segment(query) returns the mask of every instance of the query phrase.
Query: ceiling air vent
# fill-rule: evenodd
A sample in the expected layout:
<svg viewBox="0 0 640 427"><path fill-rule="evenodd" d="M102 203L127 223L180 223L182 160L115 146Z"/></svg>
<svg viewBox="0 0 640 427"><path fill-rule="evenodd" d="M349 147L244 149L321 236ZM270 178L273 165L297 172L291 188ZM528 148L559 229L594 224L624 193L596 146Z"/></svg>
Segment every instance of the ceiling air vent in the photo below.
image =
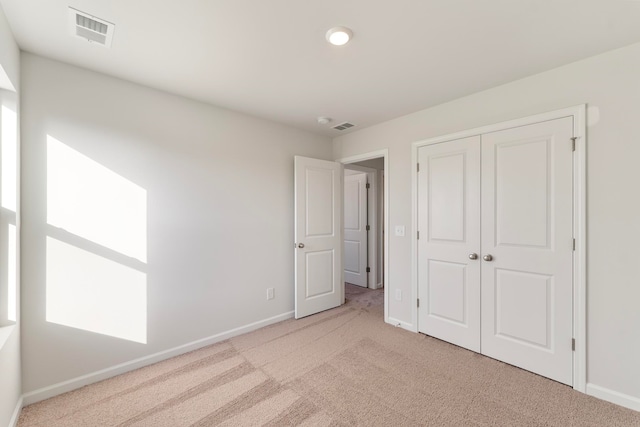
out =
<svg viewBox="0 0 640 427"><path fill-rule="evenodd" d="M355 126L356 125L346 122L343 123L335 126L332 128L341 131L348 129Z"/></svg>
<svg viewBox="0 0 640 427"><path fill-rule="evenodd" d="M72 34L83 39L95 44L98 44L107 47L111 47L111 45L115 24L109 22L70 7L69 10L69 22Z"/></svg>

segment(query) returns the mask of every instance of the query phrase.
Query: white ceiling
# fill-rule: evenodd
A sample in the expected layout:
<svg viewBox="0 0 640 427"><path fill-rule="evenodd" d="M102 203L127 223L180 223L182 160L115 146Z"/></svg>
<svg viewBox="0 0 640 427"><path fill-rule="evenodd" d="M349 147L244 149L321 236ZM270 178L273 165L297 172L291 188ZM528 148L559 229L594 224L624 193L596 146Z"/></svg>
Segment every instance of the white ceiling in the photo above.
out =
<svg viewBox="0 0 640 427"><path fill-rule="evenodd" d="M189 0L0 0L21 49L163 90L329 136L341 135L330 126L346 121L356 124L355 130L612 49L640 41L640 1L626 0ZM68 5L116 24L112 48L107 50L70 35L68 24ZM325 42L325 31L337 25L349 26L355 34L352 42L339 48ZM318 115L334 118L328 127L316 124Z"/></svg>

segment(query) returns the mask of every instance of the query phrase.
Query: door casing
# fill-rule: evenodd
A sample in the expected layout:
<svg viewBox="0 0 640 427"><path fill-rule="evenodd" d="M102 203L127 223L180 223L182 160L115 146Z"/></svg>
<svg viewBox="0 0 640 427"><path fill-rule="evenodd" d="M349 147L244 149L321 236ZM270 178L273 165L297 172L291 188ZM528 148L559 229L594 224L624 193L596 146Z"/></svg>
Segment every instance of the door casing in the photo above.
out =
<svg viewBox="0 0 640 427"><path fill-rule="evenodd" d="M586 103L576 106L472 129L415 142L412 145L412 229L418 231L418 151L419 147L522 126L565 117L573 117L573 134L575 138L575 149L573 157L573 234L576 240L576 245L573 260L573 336L575 340L575 350L573 354L573 388L578 391L586 393L586 234ZM418 240L416 231L412 237L412 294L417 298L418 294ZM418 312L417 303L412 305L412 321L411 330L418 333Z"/></svg>
<svg viewBox="0 0 640 427"><path fill-rule="evenodd" d="M378 158L384 158L384 164L383 205L384 217L382 222L385 231L383 236L384 258L383 256L384 296L384 321L390 324L403 326L406 330L409 326L404 322L389 317L389 238L388 236L389 224L389 150L388 149L379 150L337 159L336 161L345 165Z"/></svg>

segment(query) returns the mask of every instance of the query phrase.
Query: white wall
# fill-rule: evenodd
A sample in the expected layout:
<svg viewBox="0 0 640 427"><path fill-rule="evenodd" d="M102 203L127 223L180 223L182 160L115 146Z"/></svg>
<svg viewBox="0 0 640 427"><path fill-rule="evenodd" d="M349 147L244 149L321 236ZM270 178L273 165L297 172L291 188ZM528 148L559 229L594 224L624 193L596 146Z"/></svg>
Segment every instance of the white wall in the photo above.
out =
<svg viewBox="0 0 640 427"><path fill-rule="evenodd" d="M12 326L0 328L0 426L6 426L10 423L20 402L22 392L21 385L20 322L19 308L17 322ZM20 62L19 58L20 54L3 11L0 7L0 71L8 80L12 89L19 90L20 83L19 78ZM2 210L0 221L2 225L0 232L0 244L4 249L8 246L6 226L8 220L14 223L18 219L15 213ZM13 92L0 87L0 104L9 105L17 110L17 94ZM7 301L2 297L1 301L4 305ZM2 266L7 266L3 258ZM3 275L7 271L3 268ZM3 249L2 253L7 254Z"/></svg>
<svg viewBox="0 0 640 427"><path fill-rule="evenodd" d="M28 397L34 391L256 322L293 311L293 155L331 159L331 140L270 122L171 95L33 55L22 54L23 245L23 319L23 385ZM119 303L135 323L146 319L146 344L113 332L106 324L119 321L108 312ZM74 172L82 164L85 170L65 185L77 193L76 200L65 199L70 210L55 205L55 183L48 174ZM84 295L81 287L64 296L64 288L75 281L92 288L92 295ZM91 296L118 293L107 308ZM94 313L78 313L75 321L70 314L87 305L97 308ZM141 277L146 283L146 295L134 292ZM127 200L109 194L109 185L116 186ZM74 219L64 231L59 228L65 214ZM275 287L275 299L266 301L266 288ZM146 261L139 255L146 242ZM140 205L136 194L146 194ZM126 233L120 231L141 222Z"/></svg>
<svg viewBox="0 0 640 427"><path fill-rule="evenodd" d="M372 168L381 171L384 169L384 158L380 157L381 158L377 158L363 161L354 163L355 165Z"/></svg>
<svg viewBox="0 0 640 427"><path fill-rule="evenodd" d="M0 64L15 89L17 89L19 82L20 67L19 56L20 53L3 10L0 5Z"/></svg>
<svg viewBox="0 0 640 427"><path fill-rule="evenodd" d="M334 158L341 158L384 148L389 148L390 210L390 226L407 225L406 238L390 236L389 316L410 325L417 321L413 317L415 300L411 283L411 236L415 233L411 228L411 144L416 141L588 102L590 121L588 127L587 168L588 190L587 213L588 217L587 268L588 314L587 371L588 391L640 410L640 271L637 267L637 247L640 240L640 200L638 194L640 147L640 77L640 43L569 65L339 137L334 140ZM403 301L394 300L396 288L402 290Z"/></svg>
<svg viewBox="0 0 640 427"><path fill-rule="evenodd" d="M14 328L12 332L0 350L0 426L9 426L19 404L21 399L21 373L20 350L20 334L18 328Z"/></svg>

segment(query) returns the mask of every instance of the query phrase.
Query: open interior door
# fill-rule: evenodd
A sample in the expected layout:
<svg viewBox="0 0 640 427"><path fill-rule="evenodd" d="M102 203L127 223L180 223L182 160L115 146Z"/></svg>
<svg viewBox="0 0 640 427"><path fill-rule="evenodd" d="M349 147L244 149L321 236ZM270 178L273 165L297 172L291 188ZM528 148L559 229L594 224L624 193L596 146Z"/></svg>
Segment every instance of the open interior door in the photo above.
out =
<svg viewBox="0 0 640 427"><path fill-rule="evenodd" d="M342 230L343 168L339 163L303 157L295 156L294 162L295 174L295 198L294 202L295 210L295 317L300 318L339 306L344 302L344 290L342 260L343 234Z"/></svg>

